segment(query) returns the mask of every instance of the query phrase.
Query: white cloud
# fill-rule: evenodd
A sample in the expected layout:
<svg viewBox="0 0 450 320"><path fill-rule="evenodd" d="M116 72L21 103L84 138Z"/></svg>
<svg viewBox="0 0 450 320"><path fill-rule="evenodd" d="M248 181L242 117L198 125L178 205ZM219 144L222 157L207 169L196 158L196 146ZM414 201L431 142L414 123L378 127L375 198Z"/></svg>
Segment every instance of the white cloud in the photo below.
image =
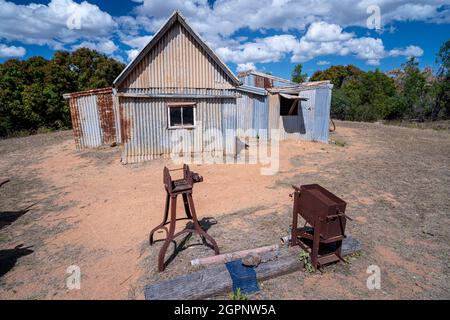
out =
<svg viewBox="0 0 450 320"><path fill-rule="evenodd" d="M153 37L153 35L149 35L145 36L127 37L126 38L122 40L122 42L132 48L136 48L141 49L145 47L151 40Z"/></svg>
<svg viewBox="0 0 450 320"><path fill-rule="evenodd" d="M248 28L252 30L269 29L277 29L286 32L290 30L303 30L313 22L323 21L336 26L336 30L330 29L325 35L331 39L335 35L349 37L339 31L340 26L344 27L353 26L365 26L368 17L367 8L371 5L377 5L381 8L382 22L388 24L394 21L410 21L445 22L450 20L449 9L443 6L444 2L440 0L411 0L407 2L399 0L342 0L338 1L320 0L216 0L212 6L205 0L166 0L162 1L146 0L135 0L139 4L135 10L136 20L149 31L155 32L166 18L175 10L180 10L189 20L197 31L210 41L216 40L220 36L228 37L238 30L244 28ZM314 28L310 32L315 33Z"/></svg>
<svg viewBox="0 0 450 320"><path fill-rule="evenodd" d="M51 0L48 5L31 3L27 5L19 5L4 0L0 0L0 38L19 41L27 44L48 45L54 48L60 49L67 44L72 44L80 40L91 40L101 37L109 36L110 32L115 28L116 24L113 19L108 13L101 11L99 7L91 4L86 1L79 3L69 0Z"/></svg>
<svg viewBox="0 0 450 320"><path fill-rule="evenodd" d="M366 37L358 38L352 33L343 31L348 26L365 26L368 16L366 9L371 5L377 5L381 8L382 24L388 25L395 21L424 21L437 23L450 22L450 9L440 0L411 0L407 2L399 0L342 0L338 1L320 0L217 0L211 5L208 0L133 0L137 5L127 16L113 17L88 1L71 0L52 0L47 4L34 4L20 5L4 0L0 0L0 40L17 41L27 44L48 45L55 49L77 48L84 45L110 55L122 54L132 60L150 40L152 35L141 36L143 33L150 34L158 30L174 10L180 10L193 27L224 60L240 64L277 62L288 57L294 62L303 62L325 55L353 55L369 64L378 64L380 60L388 56L419 56L423 53L422 49L413 46L386 51L381 39ZM259 37L250 41L244 37L236 37L236 31L246 28L257 32ZM120 51L113 41L118 40L129 48ZM299 32L305 32L302 37L293 36ZM74 25L67 23L77 18ZM271 36L263 36L270 31Z"/></svg>
<svg viewBox="0 0 450 320"><path fill-rule="evenodd" d="M112 54L118 50L118 48L113 41L109 40L102 40L104 41L94 42L86 41L82 42L79 44L72 46L72 50L78 49L83 47L92 49L105 54L107 55L111 55Z"/></svg>
<svg viewBox="0 0 450 320"><path fill-rule="evenodd" d="M419 57L423 55L424 51L419 47L412 45L410 46L409 46L404 49L394 49L389 51L389 55L394 57L398 56L415 57Z"/></svg>
<svg viewBox="0 0 450 320"><path fill-rule="evenodd" d="M292 62L305 62L321 56L334 55L345 56L352 55L359 59L363 60L370 65L379 65L381 59L391 56L419 56L423 54L423 50L421 48L414 46L386 51L383 42L380 38L364 37L357 38L354 34L345 32L338 25L322 22L311 24L304 36L299 39L295 38L293 35L287 34L272 36L257 39L253 42L248 42L234 46L221 47L217 49L217 53L226 61L233 62L238 64L275 62L280 60L289 55Z"/></svg>
<svg viewBox="0 0 450 320"><path fill-rule="evenodd" d="M286 53L294 51L298 45L298 43L294 35L284 34L283 35L279 35L256 39L254 42L249 42L238 45L234 48L226 47L220 47L216 49L217 54L226 61L231 61L238 64L243 64L249 62L262 62L260 63L276 62L285 57Z"/></svg>
<svg viewBox="0 0 450 320"><path fill-rule="evenodd" d="M19 57L23 57L26 53L26 49L22 47L11 46L3 45L5 44L0 44L0 58L6 58Z"/></svg>
<svg viewBox="0 0 450 320"><path fill-rule="evenodd" d="M328 65L331 63L329 61L323 60L319 60L317 63L317 65L322 65L320 66L324 65Z"/></svg>
<svg viewBox="0 0 450 320"><path fill-rule="evenodd" d="M329 24L323 21L319 22L313 22L308 29L304 37L308 41L317 42L321 42L340 41L347 40L353 37L353 33L347 33L342 31L342 29L339 25L333 24Z"/></svg>
<svg viewBox="0 0 450 320"><path fill-rule="evenodd" d="M126 51L128 58L129 61L131 61L139 54L140 50L136 49L134 49Z"/></svg>
<svg viewBox="0 0 450 320"><path fill-rule="evenodd" d="M250 62L251 63L247 63L239 64L238 63L236 71L239 72L247 71L252 70L256 70L256 68L255 64Z"/></svg>

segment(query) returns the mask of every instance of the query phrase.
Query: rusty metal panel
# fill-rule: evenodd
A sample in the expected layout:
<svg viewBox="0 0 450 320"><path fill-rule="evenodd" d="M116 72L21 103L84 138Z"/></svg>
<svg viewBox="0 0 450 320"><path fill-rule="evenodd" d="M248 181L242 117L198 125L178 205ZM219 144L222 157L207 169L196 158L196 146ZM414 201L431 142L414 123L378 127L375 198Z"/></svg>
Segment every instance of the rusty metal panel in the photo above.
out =
<svg viewBox="0 0 450 320"><path fill-rule="evenodd" d="M69 97L69 106L71 114L73 132L75 144L77 149L81 149L81 140L82 134L80 121L80 117L78 109L77 99L75 97L71 97L70 99Z"/></svg>
<svg viewBox="0 0 450 320"><path fill-rule="evenodd" d="M78 149L97 147L106 144L111 144L115 142L119 142L118 133L120 134L120 127L117 121L118 119L114 105L114 99L111 88L98 89L80 92L66 95L69 99L69 104L71 113L75 144Z"/></svg>
<svg viewBox="0 0 450 320"><path fill-rule="evenodd" d="M150 51L133 69L118 89L141 88L200 88L223 89L233 89L233 83L229 77L206 52L200 45L179 22L176 22Z"/></svg>
<svg viewBox="0 0 450 320"><path fill-rule="evenodd" d="M120 105L120 118L123 148L122 163L135 163L162 157L169 157L172 151L195 154L206 152L223 153L222 139L216 139L218 134L222 135L222 104L230 100L235 104L235 100L231 99L181 99L139 98L119 97ZM196 102L195 108L196 126L192 129L168 129L168 104L172 102Z"/></svg>
<svg viewBox="0 0 450 320"><path fill-rule="evenodd" d="M98 94L96 97L97 109L99 114L102 142L102 144L111 144L116 142L116 128L114 111L113 106L113 99L112 94Z"/></svg>

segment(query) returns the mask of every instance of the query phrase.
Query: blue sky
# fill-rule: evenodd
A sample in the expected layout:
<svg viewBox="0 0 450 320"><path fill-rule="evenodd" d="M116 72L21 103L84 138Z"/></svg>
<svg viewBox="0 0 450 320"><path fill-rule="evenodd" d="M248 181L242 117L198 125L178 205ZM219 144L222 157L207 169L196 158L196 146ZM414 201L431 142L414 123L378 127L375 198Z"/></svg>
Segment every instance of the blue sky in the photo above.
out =
<svg viewBox="0 0 450 320"><path fill-rule="evenodd" d="M0 0L0 62L13 58L25 59L37 55L50 58L55 50L73 50L82 46L90 47L126 63L130 61L149 40L174 10L180 10L192 26L230 67L235 72L252 68L289 78L295 63L303 63L305 72L310 75L316 70L339 64L353 64L365 70L379 69L384 71L399 67L410 56L417 56L421 66L434 66L436 53L443 42L450 39L450 1L432 0L414 0L410 1L394 0L341 0L337 1L315 0L219 0L215 1L199 0L134 0L110 1L90 0L12 1Z"/></svg>

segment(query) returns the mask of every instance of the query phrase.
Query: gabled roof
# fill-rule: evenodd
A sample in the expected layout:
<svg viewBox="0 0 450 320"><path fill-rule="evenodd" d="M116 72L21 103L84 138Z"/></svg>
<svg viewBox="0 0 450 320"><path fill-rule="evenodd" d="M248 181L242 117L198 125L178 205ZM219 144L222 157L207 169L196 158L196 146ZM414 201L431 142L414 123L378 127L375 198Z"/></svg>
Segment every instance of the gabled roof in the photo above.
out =
<svg viewBox="0 0 450 320"><path fill-rule="evenodd" d="M113 81L114 87L119 86L125 79L134 68L147 54L158 42L163 36L170 28L174 24L178 21L199 44L205 51L229 77L233 83L237 86L241 84L240 80L233 73L226 65L202 39L189 25L179 11L175 11L170 17L160 30L157 31L154 36L150 41L130 63L126 67L117 78Z"/></svg>

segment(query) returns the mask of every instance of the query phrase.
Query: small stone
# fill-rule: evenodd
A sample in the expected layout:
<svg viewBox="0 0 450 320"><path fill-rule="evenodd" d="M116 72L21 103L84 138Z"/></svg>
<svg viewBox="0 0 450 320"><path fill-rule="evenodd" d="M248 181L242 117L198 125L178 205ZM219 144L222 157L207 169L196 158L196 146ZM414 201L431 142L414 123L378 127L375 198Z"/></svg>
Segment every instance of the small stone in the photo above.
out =
<svg viewBox="0 0 450 320"><path fill-rule="evenodd" d="M254 267L258 266L261 262L261 257L257 254L252 253L250 254L249 254L243 258L242 259L242 264L249 267Z"/></svg>

